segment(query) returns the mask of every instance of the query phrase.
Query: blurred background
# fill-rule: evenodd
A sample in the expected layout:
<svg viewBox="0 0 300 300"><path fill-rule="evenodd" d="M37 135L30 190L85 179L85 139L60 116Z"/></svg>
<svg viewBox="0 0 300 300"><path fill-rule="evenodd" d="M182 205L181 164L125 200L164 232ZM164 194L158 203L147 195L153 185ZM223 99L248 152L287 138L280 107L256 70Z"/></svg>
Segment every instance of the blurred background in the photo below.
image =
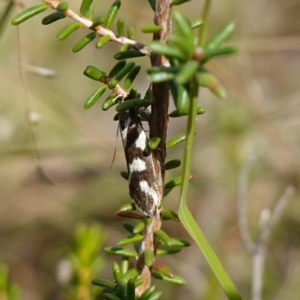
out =
<svg viewBox="0 0 300 300"><path fill-rule="evenodd" d="M75 55L71 51L73 45L88 32L82 28L61 43L54 37L63 26L72 23L67 18L48 26L41 25L41 20L49 11L33 18L16 28L10 25L10 19L21 10L16 6L1 27L0 50L0 261L9 267L11 280L22 289L21 299L63 299L57 270L72 244L76 226L80 223L99 224L106 238L102 247L113 245L127 233L115 213L121 205L130 201L126 181L119 176L119 172L126 169L121 140L117 137L117 122L113 121L114 109L103 113L101 100L88 110L83 110L83 104L100 84L82 75L86 65L93 64L108 72L114 63L111 53L118 52L119 45L111 43L103 49L97 50L92 43ZM206 113L198 117L196 139L192 171L194 178L190 185L188 204L196 219L230 276L245 299L251 299L251 289L253 261L242 240L238 225L237 200L242 187L238 182L242 170L252 159L246 196L248 205L247 214L250 235L253 240L257 239L261 212L265 209L272 211L288 186L294 186L297 192L285 202L281 217L272 231L266 250L263 290L263 300L300 300L300 204L299 200L300 122L300 0L224 0L213 2L209 30L211 36L231 21L236 21L236 31L229 43L237 45L241 51L236 55L216 60L207 65L220 79L228 90L227 100L219 100L207 90L201 89L198 103L206 109ZM187 281L187 286L179 287L155 281L158 290L163 290L162 299L227 299L202 255L193 243L191 247L184 249L181 253L161 259ZM123 2L120 15L128 26L132 24L136 28L153 20L152 11L147 1L132 0ZM199 17L203 1L194 0L179 7L188 18ZM169 221L162 226L171 236L190 240L181 224ZM145 69L150 66L147 59L139 58L136 62L142 64L143 70L135 84L143 94L148 87ZM107 256L102 249L98 254L107 258L98 275L111 279L111 263L115 257ZM165 201L165 208L177 209L180 190L173 190ZM169 137L184 130L184 120L171 119L169 130ZM31 65L55 70L56 77L44 77L32 71ZM103 1L95 6L95 15L105 15L112 1ZM168 151L168 160L182 157L182 145ZM136 31L136 40L146 42L152 37ZM180 174L180 169L167 172L166 181ZM79 12L80 1L73 0L69 8ZM26 8L39 3L38 0L21 1ZM4 13L8 0L1 0L0 5L0 17ZM20 55L24 65L21 78L18 70ZM117 154L110 170L115 150Z"/></svg>

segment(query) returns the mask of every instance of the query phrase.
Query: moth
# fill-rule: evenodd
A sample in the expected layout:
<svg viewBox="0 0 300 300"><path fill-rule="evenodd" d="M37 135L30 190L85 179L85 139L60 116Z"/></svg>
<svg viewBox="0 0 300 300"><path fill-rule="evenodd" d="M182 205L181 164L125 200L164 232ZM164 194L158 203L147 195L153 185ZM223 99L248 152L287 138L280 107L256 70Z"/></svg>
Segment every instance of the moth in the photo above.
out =
<svg viewBox="0 0 300 300"><path fill-rule="evenodd" d="M129 193L139 210L149 217L155 216L158 212L158 207L161 199L160 199L157 181L153 159L153 154L149 148L148 143L148 139L144 130L140 119L134 109L125 111L120 114L119 121L120 131L122 139L129 177L128 181L129 183Z"/></svg>

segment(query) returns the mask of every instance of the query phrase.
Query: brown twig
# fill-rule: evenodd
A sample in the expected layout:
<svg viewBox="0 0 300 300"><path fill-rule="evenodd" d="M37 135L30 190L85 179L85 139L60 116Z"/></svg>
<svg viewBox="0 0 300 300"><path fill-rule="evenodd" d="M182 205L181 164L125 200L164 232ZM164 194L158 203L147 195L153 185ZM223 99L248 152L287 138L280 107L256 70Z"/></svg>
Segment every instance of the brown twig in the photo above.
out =
<svg viewBox="0 0 300 300"><path fill-rule="evenodd" d="M65 11L64 10L63 14L79 23L84 27L96 31L99 35L103 36L108 35L110 36L110 40L121 44L130 44L135 49L146 55L150 56L150 52L145 45L136 41L123 36L122 37L118 37L113 31L107 28L103 27L99 25L94 28L93 26L93 22L92 21L77 14L73 11L69 9ZM60 1L56 0L44 0L45 3L49 5L52 9L57 10L57 6L59 5Z"/></svg>
<svg viewBox="0 0 300 300"><path fill-rule="evenodd" d="M166 148L165 144L167 135L168 119L169 91L168 87L166 83L159 84L153 84L153 97L152 99L153 103L151 107L151 116L149 124L150 130L150 138L155 137L161 137L161 142L157 150L152 153L153 162L156 170L157 185L159 188L161 199L163 199L163 190L164 172L163 167L166 155ZM137 267L142 271L141 277L145 280L143 284L139 286L136 290L137 295L141 295L151 284L151 268L148 268L144 263L143 252L148 249L156 251L157 246L155 239L154 232L161 227L161 218L159 213L153 217L151 224L147 226L144 232L144 239L141 245ZM170 33L171 25L171 1L157 0L154 21L161 29L159 33L154 35L154 38L164 42L166 41ZM159 66L168 64L168 60L164 57L151 54L151 66Z"/></svg>

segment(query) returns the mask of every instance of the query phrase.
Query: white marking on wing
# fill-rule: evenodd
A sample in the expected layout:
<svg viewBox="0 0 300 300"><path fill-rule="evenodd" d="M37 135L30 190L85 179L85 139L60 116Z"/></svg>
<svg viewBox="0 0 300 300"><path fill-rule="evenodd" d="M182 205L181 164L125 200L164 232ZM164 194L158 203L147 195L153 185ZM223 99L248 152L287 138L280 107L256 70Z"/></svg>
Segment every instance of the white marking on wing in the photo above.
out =
<svg viewBox="0 0 300 300"><path fill-rule="evenodd" d="M132 163L129 164L129 170L130 174L134 172L140 172L146 170L146 163L142 160L139 158L137 158L133 160Z"/></svg>
<svg viewBox="0 0 300 300"><path fill-rule="evenodd" d="M144 180L143 179L140 183L140 187L143 192L151 197L156 205L159 205L159 200L158 196L156 192L153 188L149 186L148 182Z"/></svg>
<svg viewBox="0 0 300 300"><path fill-rule="evenodd" d="M126 146L127 138L128 127L129 125L131 120L129 116L126 120L126 122L123 130L121 130L121 134L123 142L124 147Z"/></svg>
<svg viewBox="0 0 300 300"><path fill-rule="evenodd" d="M147 139L144 131L140 126L138 129L139 135L135 143L135 145L138 149L139 148L144 151L146 149L146 145Z"/></svg>

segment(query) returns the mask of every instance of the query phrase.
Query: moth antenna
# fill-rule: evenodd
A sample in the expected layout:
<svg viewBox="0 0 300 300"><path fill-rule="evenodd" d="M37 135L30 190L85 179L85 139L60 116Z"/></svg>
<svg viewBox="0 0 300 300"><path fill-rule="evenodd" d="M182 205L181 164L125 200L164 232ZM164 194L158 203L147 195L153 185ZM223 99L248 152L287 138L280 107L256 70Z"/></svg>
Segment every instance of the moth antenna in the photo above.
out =
<svg viewBox="0 0 300 300"><path fill-rule="evenodd" d="M118 122L118 125L116 135L115 145L114 150L113 157L110 167L109 171L111 171L113 164L115 160L116 154L116 150L117 146L118 136L120 128L120 124Z"/></svg>

